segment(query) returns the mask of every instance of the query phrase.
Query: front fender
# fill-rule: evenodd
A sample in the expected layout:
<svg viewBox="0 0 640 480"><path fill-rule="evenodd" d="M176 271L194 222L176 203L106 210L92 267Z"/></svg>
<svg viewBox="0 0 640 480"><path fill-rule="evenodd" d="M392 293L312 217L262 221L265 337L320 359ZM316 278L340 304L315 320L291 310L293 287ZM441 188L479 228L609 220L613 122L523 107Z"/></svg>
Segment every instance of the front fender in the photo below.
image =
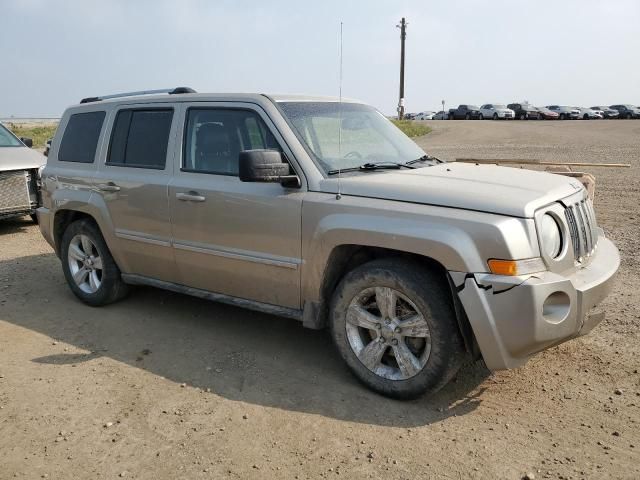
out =
<svg viewBox="0 0 640 480"><path fill-rule="evenodd" d="M487 213L385 200L344 196L338 201L335 195L310 193L303 202L303 248L302 287L303 301L321 301L323 277L333 250L344 245L352 245L383 248L432 258L451 271L486 272L488 258L528 258L539 255L537 244L530 239L535 239L535 227L532 220L509 217Z"/></svg>

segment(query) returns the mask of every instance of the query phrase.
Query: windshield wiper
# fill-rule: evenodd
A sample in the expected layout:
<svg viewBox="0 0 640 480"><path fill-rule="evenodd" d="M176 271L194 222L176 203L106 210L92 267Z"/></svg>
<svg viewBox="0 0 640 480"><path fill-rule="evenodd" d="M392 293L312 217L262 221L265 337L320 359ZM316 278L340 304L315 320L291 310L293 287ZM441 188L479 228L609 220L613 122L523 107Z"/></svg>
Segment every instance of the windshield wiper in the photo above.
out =
<svg viewBox="0 0 640 480"><path fill-rule="evenodd" d="M329 175L334 175L340 173L359 171L367 171L378 170L393 169L408 168L412 169L417 168L411 166L406 163L384 162L369 162L361 165L357 167L350 167L348 168L331 170L326 173Z"/></svg>
<svg viewBox="0 0 640 480"><path fill-rule="evenodd" d="M444 163L444 161L436 157L431 156L427 154L423 155L423 156L413 160L411 160L405 163L405 165L409 165L420 162L427 161L435 161L439 163Z"/></svg>

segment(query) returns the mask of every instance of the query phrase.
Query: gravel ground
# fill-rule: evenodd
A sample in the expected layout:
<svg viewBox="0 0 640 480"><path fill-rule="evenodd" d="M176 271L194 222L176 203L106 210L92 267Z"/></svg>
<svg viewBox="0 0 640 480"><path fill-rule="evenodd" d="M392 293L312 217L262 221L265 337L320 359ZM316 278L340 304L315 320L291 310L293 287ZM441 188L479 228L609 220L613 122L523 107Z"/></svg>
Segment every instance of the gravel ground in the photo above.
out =
<svg viewBox="0 0 640 480"><path fill-rule="evenodd" d="M356 383L333 351L327 333L305 330L296 322L152 289L138 288L126 301L96 310L78 303L65 284L58 260L28 219L0 223L0 478L108 478L165 479L230 478L253 479L276 478L519 479L529 472L536 478L573 479L640 478L640 334L638 240L640 229L640 121L555 122L484 122L429 122L435 131L417 141L433 154L449 159L461 156L544 158L559 160L630 162L632 169L592 169L597 176L596 207L600 223L621 249L623 260L615 291L603 304L609 318L589 335L539 354L521 369L490 375L479 363L465 367L456 380L437 395L410 402L397 402L377 396Z"/></svg>

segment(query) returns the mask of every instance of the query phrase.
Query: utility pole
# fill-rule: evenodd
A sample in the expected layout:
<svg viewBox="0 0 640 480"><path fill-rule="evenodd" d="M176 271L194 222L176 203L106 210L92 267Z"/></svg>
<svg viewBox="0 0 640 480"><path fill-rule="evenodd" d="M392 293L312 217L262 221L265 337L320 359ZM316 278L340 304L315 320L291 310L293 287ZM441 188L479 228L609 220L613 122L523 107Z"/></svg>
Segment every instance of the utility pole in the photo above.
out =
<svg viewBox="0 0 640 480"><path fill-rule="evenodd" d="M405 50L406 28L407 23L403 17L399 25L396 25L397 28L400 28L401 32L400 39L401 37L401 51L400 74L399 100L398 107L398 117L400 120L403 119L405 111L404 96L404 76L405 54Z"/></svg>

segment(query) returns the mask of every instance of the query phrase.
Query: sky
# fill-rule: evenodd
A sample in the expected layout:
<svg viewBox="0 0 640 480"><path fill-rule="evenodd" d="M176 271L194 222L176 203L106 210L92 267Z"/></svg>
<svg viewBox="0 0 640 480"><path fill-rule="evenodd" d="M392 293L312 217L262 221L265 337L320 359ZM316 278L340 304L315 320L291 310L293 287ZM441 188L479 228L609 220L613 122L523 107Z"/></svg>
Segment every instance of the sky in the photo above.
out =
<svg viewBox="0 0 640 480"><path fill-rule="evenodd" d="M187 86L203 92L301 93L338 96L339 89L339 30L343 22L343 96L360 99L391 115L396 112L399 84L400 30L395 26L403 15L407 20L405 97L407 111L439 110L444 99L448 108L457 104L508 103L527 100L536 105L563 104L586 106L621 103L640 104L640 0L327 0L312 2L300 0L247 1L243 0L0 0L0 117L14 115L60 115L66 107L85 97L127 91Z"/></svg>

